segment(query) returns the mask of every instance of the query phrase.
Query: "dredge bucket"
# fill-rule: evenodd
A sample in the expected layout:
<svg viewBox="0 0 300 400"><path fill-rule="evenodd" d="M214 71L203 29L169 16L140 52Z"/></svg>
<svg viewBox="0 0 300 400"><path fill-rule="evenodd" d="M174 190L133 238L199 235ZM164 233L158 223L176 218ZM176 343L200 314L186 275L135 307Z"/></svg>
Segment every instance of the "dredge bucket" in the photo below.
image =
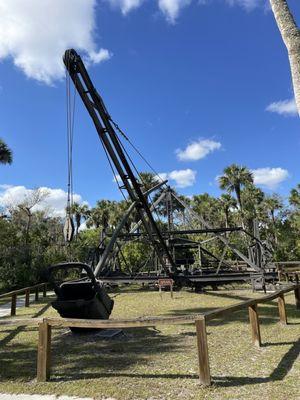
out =
<svg viewBox="0 0 300 400"><path fill-rule="evenodd" d="M89 265L77 262L63 263L50 266L47 271L49 281L53 286L57 299L51 303L61 316L65 318L96 319L108 319L113 308L114 302L108 295L100 282L97 281L92 270ZM67 276L71 277L77 274L84 277L64 281ZM87 329L81 328L71 328L72 331L82 331Z"/></svg>

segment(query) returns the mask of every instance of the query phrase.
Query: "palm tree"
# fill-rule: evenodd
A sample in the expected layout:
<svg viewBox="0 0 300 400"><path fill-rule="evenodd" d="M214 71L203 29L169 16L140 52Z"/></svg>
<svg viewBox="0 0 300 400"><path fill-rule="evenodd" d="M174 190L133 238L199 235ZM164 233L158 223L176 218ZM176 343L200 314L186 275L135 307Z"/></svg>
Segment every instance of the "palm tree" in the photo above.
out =
<svg viewBox="0 0 300 400"><path fill-rule="evenodd" d="M266 197L264 201L264 207L271 217L272 222L273 226L273 232L275 244L278 244L278 238L276 228L276 223L275 212L278 210L282 209L283 207L282 201L278 195L274 194L274 195Z"/></svg>
<svg viewBox="0 0 300 400"><path fill-rule="evenodd" d="M13 159L13 157L12 152L6 144L1 138L0 141L0 163L3 164L11 164Z"/></svg>
<svg viewBox="0 0 300 400"><path fill-rule="evenodd" d="M76 235L78 235L79 229L80 228L82 219L87 219L87 218L89 214L89 209L87 205L85 204L83 204L81 205L75 202L74 202L71 207L71 214L73 214L75 219L76 227Z"/></svg>
<svg viewBox="0 0 300 400"><path fill-rule="evenodd" d="M295 97L299 115L300 115L300 31L295 22L293 16L290 11L286 0L269 0L280 32L287 49L290 65Z"/></svg>
<svg viewBox="0 0 300 400"><path fill-rule="evenodd" d="M283 207L282 201L278 195L274 194L274 195L266 197L264 201L264 205L266 209L270 214L274 227L275 225L275 212L278 210L282 209Z"/></svg>
<svg viewBox="0 0 300 400"><path fill-rule="evenodd" d="M237 207L237 203L235 199L229 194L222 194L219 199L219 201L225 216L225 227L228 228L229 226L229 220L230 210Z"/></svg>
<svg viewBox="0 0 300 400"><path fill-rule="evenodd" d="M193 210L203 218L209 224L214 227L220 225L220 208L218 199L212 196L207 193L201 193L203 194L193 196L191 205Z"/></svg>
<svg viewBox="0 0 300 400"><path fill-rule="evenodd" d="M105 229L110 225L112 224L112 219L115 214L115 210L117 206L117 202L109 200L101 200L97 202L95 207L91 209L89 217L87 221L87 226L89 227L93 227L97 228L101 227Z"/></svg>
<svg viewBox="0 0 300 400"><path fill-rule="evenodd" d="M155 186L159 181L159 177L150 172L142 172L138 174L142 185L142 191L145 192Z"/></svg>
<svg viewBox="0 0 300 400"><path fill-rule="evenodd" d="M300 208L300 184L298 184L297 187L292 189L290 193L289 202L291 205L297 208Z"/></svg>
<svg viewBox="0 0 300 400"><path fill-rule="evenodd" d="M241 192L242 187L248 184L253 184L253 177L252 173L248 169L248 168L244 166L240 166L236 164L232 164L224 169L223 175L219 177L219 185L222 190L227 190L228 193L236 192L235 193L240 210L242 211L242 207Z"/></svg>
<svg viewBox="0 0 300 400"><path fill-rule="evenodd" d="M247 183L241 191L241 200L243 205L243 209L242 213L243 225L246 221L246 226L249 231L252 232L254 228L256 219L260 219L261 215L262 203L265 196L263 191L252 183Z"/></svg>

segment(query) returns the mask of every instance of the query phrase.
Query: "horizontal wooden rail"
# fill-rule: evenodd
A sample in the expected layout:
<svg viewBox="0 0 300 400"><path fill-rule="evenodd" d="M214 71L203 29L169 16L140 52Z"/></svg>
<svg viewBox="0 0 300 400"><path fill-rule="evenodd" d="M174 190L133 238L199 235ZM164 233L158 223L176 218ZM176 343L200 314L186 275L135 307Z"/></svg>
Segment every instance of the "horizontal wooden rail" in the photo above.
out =
<svg viewBox="0 0 300 400"><path fill-rule="evenodd" d="M5 317L0 319L0 327L3 326L12 326L16 327L21 326L32 326L37 325L43 321L43 318L5 318Z"/></svg>
<svg viewBox="0 0 300 400"><path fill-rule="evenodd" d="M26 290L32 290L34 289L44 287L42 286L47 285L47 283L43 282L44 283L37 284L32 286L19 289L9 292L5 293L0 295L0 299L3 298L11 297L14 294L18 295L26 292Z"/></svg>
<svg viewBox="0 0 300 400"><path fill-rule="evenodd" d="M296 292L300 291L300 284L296 285L292 285L288 287L275 292L256 299L252 299L241 302L230 306L217 309L204 313L206 320L211 320L216 318L223 317L228 314L230 314L234 312L239 311L250 306L261 304L271 301L279 297L279 296L294 290L296 297Z"/></svg>
<svg viewBox="0 0 300 400"><path fill-rule="evenodd" d="M39 301L39 293L42 288L43 293L43 297L46 297L47 293L47 283L41 283L30 287L27 287L13 291L6 293L0 295L0 299L9 298L10 296L11 300L11 311L10 315L15 317L16 313L17 303L17 296L21 294L25 294L25 307L29 307L30 303L30 294L34 289L35 295L35 301Z"/></svg>

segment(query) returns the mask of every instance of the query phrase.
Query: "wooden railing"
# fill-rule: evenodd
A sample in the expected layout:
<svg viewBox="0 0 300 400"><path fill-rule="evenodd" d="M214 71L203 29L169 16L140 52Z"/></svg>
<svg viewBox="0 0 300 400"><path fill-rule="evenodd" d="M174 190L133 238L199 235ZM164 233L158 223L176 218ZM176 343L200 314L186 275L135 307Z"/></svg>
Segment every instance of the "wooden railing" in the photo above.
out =
<svg viewBox="0 0 300 400"><path fill-rule="evenodd" d="M33 286L20 289L6 293L0 295L0 299L3 299L10 298L11 304L11 310L10 315L15 317L16 313L17 303L17 296L23 294L25 294L25 307L29 307L30 305L30 294L33 290L35 293L35 301L39 301L39 291L42 290L43 292L43 297L46 297L47 293L47 283L41 283Z"/></svg>
<svg viewBox="0 0 300 400"><path fill-rule="evenodd" d="M197 349L199 365L199 377L200 383L206 386L211 385L211 378L209 362L209 356L206 327L208 322L216 318L225 317L233 313L244 309L248 309L253 344L256 346L261 346L261 338L258 309L258 305L277 299L278 303L279 321L286 326L287 318L284 295L289 292L294 291L296 308L300 310L300 284L295 284L283 289L256 299L252 299L230 306L213 310L202 314L185 315L172 317L149 317L133 319L100 320L49 318L19 319L14 319L0 320L0 325L27 325L38 324L39 328L38 350L37 371L37 381L44 382L50 379L51 359L51 332L52 328L63 328L67 327L88 328L127 328L150 327L163 324L168 325L195 323L197 338Z"/></svg>
<svg viewBox="0 0 300 400"><path fill-rule="evenodd" d="M278 279L279 281L294 282L297 284L300 282L300 263L298 262L289 262L287 263L277 263Z"/></svg>

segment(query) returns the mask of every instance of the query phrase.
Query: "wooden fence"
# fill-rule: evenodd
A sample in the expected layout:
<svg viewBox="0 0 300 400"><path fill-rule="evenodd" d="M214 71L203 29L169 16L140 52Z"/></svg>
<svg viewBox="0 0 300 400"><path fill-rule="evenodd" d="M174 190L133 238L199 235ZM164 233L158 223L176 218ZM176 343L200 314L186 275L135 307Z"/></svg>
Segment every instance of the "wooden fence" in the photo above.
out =
<svg viewBox="0 0 300 400"><path fill-rule="evenodd" d="M298 284L300 280L299 278L300 274L300 266L299 262L289 262L291 263L286 263L284 264L278 263L277 267L278 279L279 281L294 282Z"/></svg>
<svg viewBox="0 0 300 400"><path fill-rule="evenodd" d="M46 297L47 293L47 283L43 283L32 286L20 289L6 293L0 295L0 299L9 298L11 299L11 310L10 315L15 317L16 313L17 301L17 296L23 294L25 294L25 307L29 307L30 305L30 294L33 290L35 293L35 301L39 301L39 293L41 289L43 292L43 297Z"/></svg>
<svg viewBox="0 0 300 400"><path fill-rule="evenodd" d="M211 385L211 378L209 362L209 353L206 327L208 322L216 318L225 317L233 313L244 309L248 309L252 339L254 346L261 346L261 338L258 309L258 305L264 303L277 299L278 303L279 321L286 326L287 319L284 294L289 292L294 291L296 308L300 310L300 284L294 284L286 288L256 299L252 299L230 306L217 309L201 314L185 315L173 317L150 317L134 319L98 320L76 319L50 318L20 319L14 319L0 320L0 325L29 325L38 324L39 328L37 367L37 381L44 382L50 379L51 359L51 334L52 328L64 328L68 327L89 328L127 328L150 327L163 324L169 325L180 324L195 323L197 338L197 348L199 367L199 377L200 383L206 386Z"/></svg>

